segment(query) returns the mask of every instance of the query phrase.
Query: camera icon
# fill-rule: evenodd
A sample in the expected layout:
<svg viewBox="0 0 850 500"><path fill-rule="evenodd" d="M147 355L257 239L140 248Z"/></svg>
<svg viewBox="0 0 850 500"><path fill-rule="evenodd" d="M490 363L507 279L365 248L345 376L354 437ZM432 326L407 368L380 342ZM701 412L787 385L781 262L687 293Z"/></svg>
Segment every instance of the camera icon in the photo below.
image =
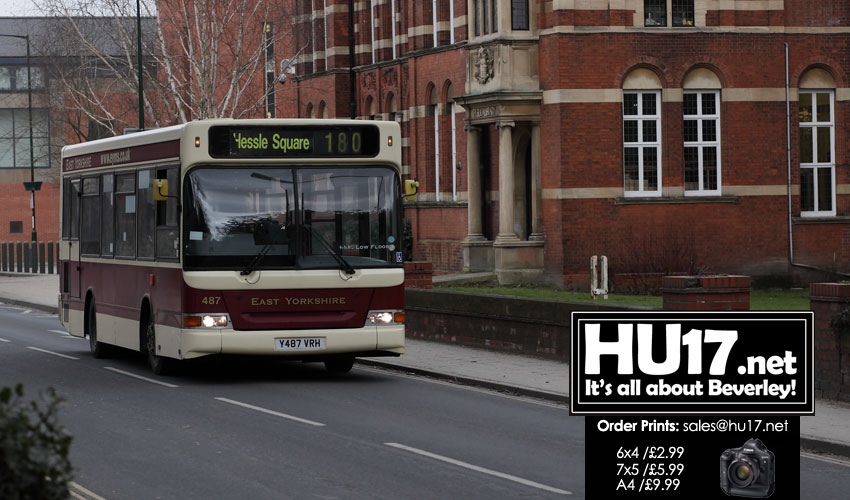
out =
<svg viewBox="0 0 850 500"><path fill-rule="evenodd" d="M760 498L766 498L772 495L775 489L775 455L758 439L753 438L744 443L743 447L726 449L720 457L720 489L729 496Z"/></svg>

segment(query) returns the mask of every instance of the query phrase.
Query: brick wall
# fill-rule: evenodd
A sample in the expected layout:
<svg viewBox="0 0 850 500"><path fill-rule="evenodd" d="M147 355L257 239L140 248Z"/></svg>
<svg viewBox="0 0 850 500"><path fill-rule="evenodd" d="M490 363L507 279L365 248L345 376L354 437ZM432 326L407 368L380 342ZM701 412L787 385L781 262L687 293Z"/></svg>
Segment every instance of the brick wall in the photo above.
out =
<svg viewBox="0 0 850 500"><path fill-rule="evenodd" d="M404 285L405 288L413 288L432 289L432 284L433 266L431 262L415 261L417 262L405 262L404 265L405 276Z"/></svg>
<svg viewBox="0 0 850 500"><path fill-rule="evenodd" d="M30 241L32 226L32 210L30 206L30 193L24 189L22 184L15 183L13 184L0 184L0 205L2 209L0 213L0 241L6 242L17 241ZM46 182L42 184L41 190L35 192L36 216L36 228L39 241L59 241L59 186L57 182L50 183ZM10 225L11 221L22 221L22 233L10 234Z"/></svg>
<svg viewBox="0 0 850 500"><path fill-rule="evenodd" d="M664 276L661 281L661 289L663 301L663 309L670 311L746 311L750 309L750 294L751 278L747 276Z"/></svg>
<svg viewBox="0 0 850 500"><path fill-rule="evenodd" d="M541 41L541 53L553 53L552 64L541 65L541 86L545 89L619 89L627 73L636 67L650 68L659 76L665 89L681 89L689 70L709 67L722 83L720 117L722 192L728 196L724 203L699 202L665 194L666 203L622 203L622 110L619 102L577 102L545 104L543 111L544 131L553 120L559 122L559 134L543 134L544 189L591 189L615 194L583 198L584 194L560 200L543 200L547 271L560 272L566 284L587 287L587 263L591 255L608 255L613 273L621 271L633 253L641 240L677 235L692 241L693 268L649 269L643 272L692 272L699 269L715 273L767 274L788 271L787 168L785 149L785 114L784 91L769 99L730 98L731 89L782 89L784 85L784 38L742 33L625 33L545 35ZM850 224L839 218L831 223L794 220L794 259L802 264L849 271L847 236ZM850 64L850 36L799 35L790 40L791 87L795 86L803 73L814 65L828 67L839 89L848 85L844 76ZM662 101L661 165L663 189L683 190L682 103L676 98ZM850 127L837 125L836 130L836 183L850 183L846 151L850 140ZM791 213L796 217L801 212L798 191L800 180L796 103L792 101L792 182L795 186ZM850 215L850 196L837 196L837 215ZM836 100L836 117L850 115L850 102ZM736 11L737 20L743 23L746 15Z"/></svg>
<svg viewBox="0 0 850 500"><path fill-rule="evenodd" d="M850 401L850 325L842 330L834 330L830 324L833 319L850 306L850 283L811 283L810 288L810 307L815 316L814 334L815 338L815 387L817 396L846 401Z"/></svg>

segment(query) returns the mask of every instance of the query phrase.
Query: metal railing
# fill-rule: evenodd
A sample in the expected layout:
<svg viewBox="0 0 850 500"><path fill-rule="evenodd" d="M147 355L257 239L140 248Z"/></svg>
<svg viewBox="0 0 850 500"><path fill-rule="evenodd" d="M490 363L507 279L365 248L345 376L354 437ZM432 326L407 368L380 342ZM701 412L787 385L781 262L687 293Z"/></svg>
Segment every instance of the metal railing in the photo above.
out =
<svg viewBox="0 0 850 500"><path fill-rule="evenodd" d="M0 272L13 272L37 274L53 274L58 273L59 267L58 263L59 251L58 242L42 242L19 241L15 242L0 242Z"/></svg>

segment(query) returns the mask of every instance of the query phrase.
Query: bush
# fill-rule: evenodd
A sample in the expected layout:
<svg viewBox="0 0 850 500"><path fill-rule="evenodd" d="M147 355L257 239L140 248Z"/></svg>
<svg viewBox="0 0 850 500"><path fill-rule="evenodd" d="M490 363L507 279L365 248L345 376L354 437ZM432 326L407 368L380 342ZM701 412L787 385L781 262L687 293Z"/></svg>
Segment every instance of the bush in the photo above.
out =
<svg viewBox="0 0 850 500"><path fill-rule="evenodd" d="M67 485L72 479L72 469L69 459L69 452L72 439L57 422L57 410L62 401L51 387L42 395L43 406L36 401L23 401L23 385L19 384L13 389L4 386L0 391L0 498L11 500L37 499L42 500L67 500L70 496Z"/></svg>

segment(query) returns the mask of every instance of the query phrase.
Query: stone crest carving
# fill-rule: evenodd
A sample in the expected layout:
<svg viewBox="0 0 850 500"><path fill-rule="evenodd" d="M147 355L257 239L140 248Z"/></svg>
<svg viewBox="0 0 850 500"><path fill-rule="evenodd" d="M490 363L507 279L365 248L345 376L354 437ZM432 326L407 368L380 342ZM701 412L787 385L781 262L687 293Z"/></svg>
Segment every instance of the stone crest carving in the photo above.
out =
<svg viewBox="0 0 850 500"><path fill-rule="evenodd" d="M389 68L384 70L382 74L382 82L384 86L389 87L398 87L398 74L395 68Z"/></svg>
<svg viewBox="0 0 850 500"><path fill-rule="evenodd" d="M473 57L474 75L475 79L482 85L487 83L493 77L494 69L494 61L492 49L480 46Z"/></svg>
<svg viewBox="0 0 850 500"><path fill-rule="evenodd" d="M370 72L364 72L361 76L361 86L367 89L375 90L376 78L374 74Z"/></svg>

